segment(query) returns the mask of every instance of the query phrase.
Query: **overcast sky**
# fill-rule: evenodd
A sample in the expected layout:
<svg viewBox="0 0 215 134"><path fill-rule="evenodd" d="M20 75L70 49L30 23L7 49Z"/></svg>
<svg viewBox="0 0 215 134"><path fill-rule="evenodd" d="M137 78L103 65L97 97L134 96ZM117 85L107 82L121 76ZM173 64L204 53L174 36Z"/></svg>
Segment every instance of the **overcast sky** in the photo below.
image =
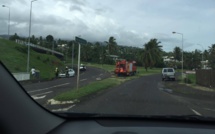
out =
<svg viewBox="0 0 215 134"><path fill-rule="evenodd" d="M124 45L141 47L152 38L156 38L160 41L164 51L172 51L175 46L181 47L181 35L177 34L172 34L172 30L184 34L184 51L191 51L195 49L207 49L211 44L215 44L215 0L137 0L58 0L39 0L34 2L33 1L32 16L32 29L30 33L38 37L41 36L45 37L49 34L53 35L55 39L66 39L73 40L75 36L81 35L81 37L89 41L98 41L102 42L108 40L110 36L114 36L119 45ZM0 4L10 7L11 15L11 23L10 33L12 34L16 33L21 36L28 36L30 9L31 0L1 0ZM8 9L1 6L0 9L0 34L7 34L8 20Z"/></svg>

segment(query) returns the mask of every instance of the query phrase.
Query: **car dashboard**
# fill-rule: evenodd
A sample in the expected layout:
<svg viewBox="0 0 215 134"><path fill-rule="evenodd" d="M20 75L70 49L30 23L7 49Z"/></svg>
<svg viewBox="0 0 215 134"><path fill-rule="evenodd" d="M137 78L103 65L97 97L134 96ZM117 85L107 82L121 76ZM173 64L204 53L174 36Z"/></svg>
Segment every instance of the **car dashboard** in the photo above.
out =
<svg viewBox="0 0 215 134"><path fill-rule="evenodd" d="M92 120L73 120L67 121L51 131L50 134L68 134L72 133L77 134L108 134L171 134L175 133L184 134L188 134L192 133L197 134L213 134L215 133L214 124L209 124L189 123L180 122L158 121L141 120L135 119L136 120L128 119L100 119L94 120L90 119Z"/></svg>

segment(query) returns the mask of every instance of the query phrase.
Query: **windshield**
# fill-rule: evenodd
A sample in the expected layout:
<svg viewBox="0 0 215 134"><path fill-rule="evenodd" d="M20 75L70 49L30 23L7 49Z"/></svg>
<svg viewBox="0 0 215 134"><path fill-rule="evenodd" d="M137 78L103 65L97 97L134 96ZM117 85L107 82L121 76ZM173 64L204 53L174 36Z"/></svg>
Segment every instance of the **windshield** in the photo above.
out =
<svg viewBox="0 0 215 134"><path fill-rule="evenodd" d="M1 0L0 15L0 59L13 75L21 84L30 96L45 108L53 112L61 112L69 114L79 113L80 114L89 114L127 116L144 116L148 115L153 116L159 115L164 116L177 116L196 115L206 117L215 117L215 111L215 25L215 1L211 0L165 0L161 1L153 0L119 0L121 1L111 0L102 1L98 0L58 0L34 1L24 0Z"/></svg>
<svg viewBox="0 0 215 134"><path fill-rule="evenodd" d="M174 72L173 69L168 69L168 72Z"/></svg>

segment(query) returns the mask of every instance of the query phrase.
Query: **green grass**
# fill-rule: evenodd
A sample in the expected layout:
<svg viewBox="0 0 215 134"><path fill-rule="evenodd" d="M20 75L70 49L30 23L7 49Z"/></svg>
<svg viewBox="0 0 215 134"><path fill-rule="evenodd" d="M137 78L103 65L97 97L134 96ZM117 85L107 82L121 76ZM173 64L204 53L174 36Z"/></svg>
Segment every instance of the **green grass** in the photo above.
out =
<svg viewBox="0 0 215 134"><path fill-rule="evenodd" d="M191 80L192 84L196 84L196 74L187 74L187 78Z"/></svg>
<svg viewBox="0 0 215 134"><path fill-rule="evenodd" d="M137 69L137 73L138 72L140 76L153 74L157 73L161 73L161 70L163 69L159 68L148 69L148 71L146 71L144 67L139 67L138 65ZM102 64L89 63L85 63L87 67L88 66L95 67L104 69L105 70L109 72L113 72L115 68L115 65L109 65L105 64L101 65Z"/></svg>
<svg viewBox="0 0 215 134"><path fill-rule="evenodd" d="M71 91L65 92L54 97L55 100L62 101L66 101L78 99L85 96L95 93L99 91L107 89L123 83L129 80L135 79L140 77L143 76L149 75L156 74L161 72L161 69L157 68L153 69L150 69L146 72L144 68L142 67L138 67L138 72L135 76L121 77L115 77L109 78L99 81L93 82L87 85L80 88L79 90L75 89L71 89ZM102 68L107 71L111 72L113 71L115 66L113 65L105 65L105 63L102 67L100 64L94 64L90 63L92 64L86 64L86 65L95 67Z"/></svg>
<svg viewBox="0 0 215 134"><path fill-rule="evenodd" d="M12 73L25 72L26 72L27 64L27 46L20 45L12 41L7 40L0 38L0 59L3 63ZM29 65L30 69L33 67L34 67L38 70L40 70L40 78L43 79L50 79L54 77L54 71L56 66L60 66L63 65L61 61L59 59L52 55L38 53L32 50L30 50L30 61Z"/></svg>
<svg viewBox="0 0 215 134"><path fill-rule="evenodd" d="M107 78L109 79L100 80L102 81L93 82L87 85L82 87L77 90L78 89L74 89L70 91L68 91L56 96L56 97L53 98L56 100L63 101L74 100L85 96L88 95L95 93L104 89L106 89L120 84L120 81L117 81L113 78Z"/></svg>

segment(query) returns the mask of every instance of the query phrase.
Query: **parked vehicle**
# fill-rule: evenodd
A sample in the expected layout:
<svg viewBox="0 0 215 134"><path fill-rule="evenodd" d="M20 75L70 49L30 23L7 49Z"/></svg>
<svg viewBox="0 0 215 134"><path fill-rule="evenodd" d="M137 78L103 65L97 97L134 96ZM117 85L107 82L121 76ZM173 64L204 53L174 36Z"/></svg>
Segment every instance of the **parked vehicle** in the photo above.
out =
<svg viewBox="0 0 215 134"><path fill-rule="evenodd" d="M175 81L175 72L174 68L163 68L162 71L162 81L167 80L171 80Z"/></svg>
<svg viewBox="0 0 215 134"><path fill-rule="evenodd" d="M66 72L60 72L58 76L59 77L70 77L75 76L75 71L72 69L68 69L68 72L64 71Z"/></svg>
<svg viewBox="0 0 215 134"><path fill-rule="evenodd" d="M136 69L137 69L135 65L136 63L136 61L128 61L124 60L120 60L116 62L115 74L122 75L135 75L136 73Z"/></svg>
<svg viewBox="0 0 215 134"><path fill-rule="evenodd" d="M86 66L83 64L81 64L80 67L80 71L86 71Z"/></svg>

